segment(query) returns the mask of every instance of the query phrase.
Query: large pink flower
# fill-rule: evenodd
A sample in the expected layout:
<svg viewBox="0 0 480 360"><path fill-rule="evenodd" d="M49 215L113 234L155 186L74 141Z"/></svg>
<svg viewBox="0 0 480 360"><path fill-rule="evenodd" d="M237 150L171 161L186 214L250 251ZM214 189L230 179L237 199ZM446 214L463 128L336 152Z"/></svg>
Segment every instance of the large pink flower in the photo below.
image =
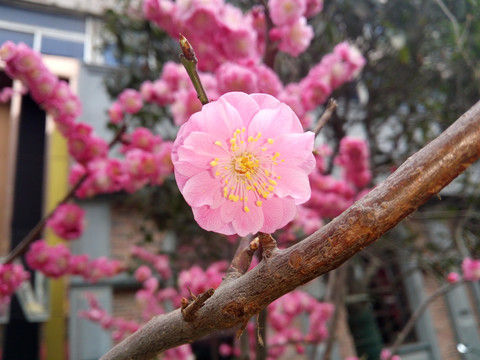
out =
<svg viewBox="0 0 480 360"><path fill-rule="evenodd" d="M172 150L172 160L178 185L187 202L192 207L196 221L205 229L229 235L236 234L243 236L260 231L269 234L284 226L295 217L296 205L306 202L310 197L310 188L308 176L315 166L315 160L312 153L314 138L314 134L310 132L305 133L298 118L290 107L267 94L247 94L233 91L222 96L216 101L205 105L200 112L195 113L180 129Z"/></svg>

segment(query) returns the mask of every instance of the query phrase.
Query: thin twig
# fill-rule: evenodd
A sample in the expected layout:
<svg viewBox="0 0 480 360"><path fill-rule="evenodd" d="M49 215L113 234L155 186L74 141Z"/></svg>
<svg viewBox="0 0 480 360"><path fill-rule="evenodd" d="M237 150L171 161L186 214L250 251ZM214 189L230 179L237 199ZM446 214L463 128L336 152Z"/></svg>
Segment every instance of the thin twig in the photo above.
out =
<svg viewBox="0 0 480 360"><path fill-rule="evenodd" d="M197 66L198 60L194 52L193 48L186 38L181 34L180 35L179 42L181 47L182 53L180 56L180 60L186 70L195 89L197 93L198 98L203 105L207 104L209 101L201 81L197 70Z"/></svg>
<svg viewBox="0 0 480 360"><path fill-rule="evenodd" d="M186 322L190 322L194 321L200 308L204 306L205 302L214 294L215 290L216 289L210 288L209 289L200 295L196 297L194 297L192 302L188 304L185 308L182 309L182 314Z"/></svg>
<svg viewBox="0 0 480 360"><path fill-rule="evenodd" d="M320 132L325 125L330 119L337 107L337 102L332 97L328 102L326 106L325 110L319 119L313 131L315 135L316 138Z"/></svg>
<svg viewBox="0 0 480 360"><path fill-rule="evenodd" d="M266 307L257 315L256 320L257 334L256 355L255 360L265 360L268 355L268 349L265 344L265 340L267 336L267 325L268 311Z"/></svg>
<svg viewBox="0 0 480 360"><path fill-rule="evenodd" d="M277 244L275 240L270 234L260 233L259 232L258 237L258 238L262 246L262 256L263 260L268 259L274 255L277 250L278 252Z"/></svg>
<svg viewBox="0 0 480 360"><path fill-rule="evenodd" d="M226 273L223 279L223 282L227 282L239 277L247 272L251 264L252 258L255 252L259 247L260 242L258 237L256 237L252 240L246 237L242 238L232 261L229 268Z"/></svg>
<svg viewBox="0 0 480 360"><path fill-rule="evenodd" d="M461 280L454 283L447 283L437 289L423 301L423 302L413 313L404 327L398 335L394 343L390 349L392 356L398 351L399 346L403 343L417 321L422 316L424 312L432 302L452 289L460 284L464 283L464 280Z"/></svg>

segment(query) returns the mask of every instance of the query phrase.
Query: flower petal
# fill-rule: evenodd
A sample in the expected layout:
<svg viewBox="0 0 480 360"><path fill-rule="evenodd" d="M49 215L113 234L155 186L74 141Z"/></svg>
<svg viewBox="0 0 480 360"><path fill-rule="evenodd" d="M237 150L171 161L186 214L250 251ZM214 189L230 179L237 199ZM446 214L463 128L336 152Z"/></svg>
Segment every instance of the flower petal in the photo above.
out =
<svg viewBox="0 0 480 360"><path fill-rule="evenodd" d="M279 163L278 167L291 167L303 171L307 174L310 174L316 166L315 158L312 152L314 143L314 132L307 132L305 133L293 133L284 134L274 140L273 144L267 149L273 153L278 152L280 155L279 159L285 160ZM295 151L291 151L291 149L295 149Z"/></svg>
<svg viewBox="0 0 480 360"><path fill-rule="evenodd" d="M294 219L297 211L297 207L293 198L289 198L281 199L277 197L272 197L272 198L263 202L262 207L263 212L264 216L264 223L259 231L267 233L272 233L276 231L276 230L285 226Z"/></svg>
<svg viewBox="0 0 480 360"><path fill-rule="evenodd" d="M253 117L260 109L257 103L253 97L241 92L230 92L222 96L222 99L229 103L232 106L237 109L243 109L239 113L242 119L243 126L247 127Z"/></svg>
<svg viewBox="0 0 480 360"><path fill-rule="evenodd" d="M221 208L213 209L208 206L203 206L198 208L192 208L193 213L195 219L200 226L204 229L208 231L213 231L227 235L232 235L237 234L233 227L231 223L225 223L221 221L220 212Z"/></svg>
<svg viewBox="0 0 480 360"><path fill-rule="evenodd" d="M255 206L249 207L250 211L246 213L242 208L240 216L235 217L232 224L237 234L241 236L245 236L249 234L254 234L258 232L262 226L264 221L264 216L263 212L259 207Z"/></svg>
<svg viewBox="0 0 480 360"><path fill-rule="evenodd" d="M210 172L203 171L191 177L187 180L183 189L183 195L188 204L193 207L200 207L206 205L212 206L215 205L219 205L213 200L218 200L219 196L221 196L221 189L218 185L218 180L211 176Z"/></svg>
<svg viewBox="0 0 480 360"><path fill-rule="evenodd" d="M287 105L282 104L275 109L262 109L254 116L248 128L248 134L254 136L259 133L274 139L277 137L287 133L299 133L303 132L303 129L298 118L294 113Z"/></svg>
<svg viewBox="0 0 480 360"><path fill-rule="evenodd" d="M288 168L284 168L280 167L276 170L276 174L282 178L279 180L274 192L278 197L282 198L286 197L290 197L294 198L297 205L308 201L311 196L311 191L309 182L308 177L305 173L294 169Z"/></svg>

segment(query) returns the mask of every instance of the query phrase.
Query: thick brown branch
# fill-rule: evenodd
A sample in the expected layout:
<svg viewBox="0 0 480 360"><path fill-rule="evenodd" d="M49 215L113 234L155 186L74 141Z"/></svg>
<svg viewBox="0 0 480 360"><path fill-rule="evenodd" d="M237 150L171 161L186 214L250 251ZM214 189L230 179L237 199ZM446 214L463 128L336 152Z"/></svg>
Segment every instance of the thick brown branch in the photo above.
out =
<svg viewBox="0 0 480 360"><path fill-rule="evenodd" d="M388 178L339 216L318 231L299 243L285 250L279 250L266 261L262 261L253 269L237 279L222 284L198 312L196 320L191 323L185 322L179 310L153 318L141 329L116 346L101 358L105 360L150 359L158 353L179 345L191 342L214 331L233 327L242 324L245 320L256 314L274 300L311 280L336 268L356 253L369 245L436 194L475 161L480 158L480 104L479 102L438 138L410 158Z"/></svg>

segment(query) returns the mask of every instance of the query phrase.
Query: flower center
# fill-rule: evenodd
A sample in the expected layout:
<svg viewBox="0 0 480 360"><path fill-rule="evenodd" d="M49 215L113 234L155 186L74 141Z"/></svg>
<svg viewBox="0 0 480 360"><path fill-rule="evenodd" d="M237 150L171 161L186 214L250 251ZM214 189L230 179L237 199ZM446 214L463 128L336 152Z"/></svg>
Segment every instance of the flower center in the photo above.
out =
<svg viewBox="0 0 480 360"><path fill-rule="evenodd" d="M245 153L233 159L232 160L233 167L236 172L240 175L244 175L248 178L250 178L253 172L254 175L259 165L259 160L257 160L253 154L247 154Z"/></svg>
<svg viewBox="0 0 480 360"><path fill-rule="evenodd" d="M214 175L222 181L223 195L226 199L236 202L243 201L243 210L247 212L251 211L246 203L253 203L258 206L262 206L262 200L271 197L280 178L275 172L275 167L279 162L284 161L278 159L280 155L278 152L269 151L269 146L274 143L274 139L261 140L262 134L257 132L256 136L245 136L246 129L236 129L228 143L228 147L221 141L215 141L215 145L220 146L225 152L225 156L212 160L210 164L214 170Z"/></svg>

